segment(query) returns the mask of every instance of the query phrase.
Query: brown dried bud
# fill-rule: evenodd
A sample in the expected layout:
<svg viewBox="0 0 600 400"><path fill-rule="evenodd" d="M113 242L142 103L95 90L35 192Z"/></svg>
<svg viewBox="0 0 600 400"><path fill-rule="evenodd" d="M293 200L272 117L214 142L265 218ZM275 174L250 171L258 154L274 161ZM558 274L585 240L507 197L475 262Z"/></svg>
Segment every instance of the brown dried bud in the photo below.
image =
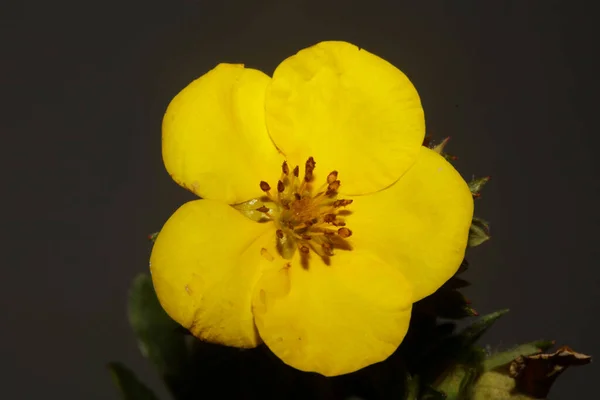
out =
<svg viewBox="0 0 600 400"><path fill-rule="evenodd" d="M294 176L297 177L299 176L299 166L296 166L293 171Z"/></svg>
<svg viewBox="0 0 600 400"><path fill-rule="evenodd" d="M337 180L338 172L336 171L332 171L327 177L327 183L330 184Z"/></svg>
<svg viewBox="0 0 600 400"><path fill-rule="evenodd" d="M276 236L280 239L282 239L284 236L284 234L282 230L281 229L277 229L279 230L276 230Z"/></svg>
<svg viewBox="0 0 600 400"><path fill-rule="evenodd" d="M277 185L277 189L279 193L283 192L285 189L284 183L280 180L279 180Z"/></svg>
<svg viewBox="0 0 600 400"><path fill-rule="evenodd" d="M350 229L343 227L345 228L340 228L337 233L342 238L347 238L351 236L352 235L352 231Z"/></svg>
<svg viewBox="0 0 600 400"><path fill-rule="evenodd" d="M260 189L265 192L267 192L271 189L270 185L266 182L265 181L261 181L260 184Z"/></svg>
<svg viewBox="0 0 600 400"><path fill-rule="evenodd" d="M270 211L271 210L267 207L263 205L264 206L262 206L258 208L257 207L257 211L264 213L266 213Z"/></svg>
<svg viewBox="0 0 600 400"><path fill-rule="evenodd" d="M308 254L310 250L309 249L308 247L303 245L303 246L300 247L300 251L305 254Z"/></svg>
<svg viewBox="0 0 600 400"><path fill-rule="evenodd" d="M282 170L283 174L287 176L289 173L289 167L286 161L284 161L282 165Z"/></svg>

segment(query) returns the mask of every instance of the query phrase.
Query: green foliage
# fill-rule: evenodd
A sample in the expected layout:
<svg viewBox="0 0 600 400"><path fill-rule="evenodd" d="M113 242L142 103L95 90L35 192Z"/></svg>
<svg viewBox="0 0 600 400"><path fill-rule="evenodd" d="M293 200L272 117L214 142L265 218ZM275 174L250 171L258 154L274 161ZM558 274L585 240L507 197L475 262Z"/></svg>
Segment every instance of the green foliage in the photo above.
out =
<svg viewBox="0 0 600 400"><path fill-rule="evenodd" d="M482 219L475 217L473 218L469 233L468 244L469 247L474 247L478 246L487 241L491 238L489 234L489 223Z"/></svg>
<svg viewBox="0 0 600 400"><path fill-rule="evenodd" d="M487 371L492 370L510 363L518 357L521 356L528 356L548 350L554 345L554 341L537 341L517 346L509 350L489 355L484 362L484 369Z"/></svg>
<svg viewBox="0 0 600 400"><path fill-rule="evenodd" d="M147 357L155 366L161 375L168 376L174 376L178 374L187 356L187 350L180 326L171 319L162 308L155 293L152 282L149 276L142 274L135 278L130 291L128 313L131 326L138 340L139 347L143 355Z"/></svg>
<svg viewBox="0 0 600 400"><path fill-rule="evenodd" d="M108 364L108 368L116 385L120 392L122 400L158 400L154 393L142 383L138 379L133 372L122 364L113 362Z"/></svg>

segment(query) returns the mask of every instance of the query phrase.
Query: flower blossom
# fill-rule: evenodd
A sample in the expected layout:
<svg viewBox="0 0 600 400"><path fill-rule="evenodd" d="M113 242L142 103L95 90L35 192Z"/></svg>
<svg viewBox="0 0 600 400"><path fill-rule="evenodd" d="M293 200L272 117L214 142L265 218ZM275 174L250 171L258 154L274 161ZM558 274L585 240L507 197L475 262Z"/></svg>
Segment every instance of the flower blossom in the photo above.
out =
<svg viewBox="0 0 600 400"><path fill-rule="evenodd" d="M150 261L153 283L162 306L171 317L201 340L241 348L253 348L263 343L285 363L297 369L332 376L349 373L388 358L402 342L410 322L412 304L436 291L456 272L464 256L473 212L473 198L467 185L455 168L436 152L424 146L425 122L419 95L407 77L387 61L347 42L322 42L285 59L270 76L240 64L220 64L184 88L170 103L163 120L162 146L164 165L174 181L201 197L183 205L167 220L154 245Z"/></svg>

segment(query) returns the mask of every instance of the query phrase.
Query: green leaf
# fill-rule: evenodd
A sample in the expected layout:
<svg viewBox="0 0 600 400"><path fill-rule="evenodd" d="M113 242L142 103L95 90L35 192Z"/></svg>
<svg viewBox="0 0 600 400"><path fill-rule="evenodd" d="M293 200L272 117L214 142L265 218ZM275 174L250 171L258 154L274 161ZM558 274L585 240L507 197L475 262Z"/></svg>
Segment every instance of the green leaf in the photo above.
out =
<svg viewBox="0 0 600 400"><path fill-rule="evenodd" d="M117 362L108 363L108 368L112 376L113 380L119 389L123 400L158 400L155 394L138 379L132 371L122 364Z"/></svg>
<svg viewBox="0 0 600 400"><path fill-rule="evenodd" d="M153 233L148 235L148 240L149 240L153 243L155 242L157 237L158 237L159 232L155 232Z"/></svg>
<svg viewBox="0 0 600 400"><path fill-rule="evenodd" d="M181 326L172 320L162 308L155 293L151 278L145 274L141 274L136 277L130 290L129 303L129 321L136 336L142 354L154 364L162 375L176 375L184 365L187 356L185 337L181 330Z"/></svg>
<svg viewBox="0 0 600 400"><path fill-rule="evenodd" d="M471 180L468 184L469 188L471 192L474 197L480 197L480 192L485 185L491 178L490 176L486 176L486 177L479 178Z"/></svg>
<svg viewBox="0 0 600 400"><path fill-rule="evenodd" d="M503 366L510 363L518 357L521 356L527 356L538 353L542 351L546 351L554 345L554 341L536 341L514 347L516 348L493 354L487 357L484 363L484 369L487 371Z"/></svg>
<svg viewBox="0 0 600 400"><path fill-rule="evenodd" d="M471 400L534 400L534 398L518 392L516 389L516 384L515 380L506 374L492 371L490 371L483 374L476 383L472 395Z"/></svg>
<svg viewBox="0 0 600 400"><path fill-rule="evenodd" d="M485 242L491 238L489 234L489 224L481 218L473 217L472 223L469 231L468 246L473 247L478 246Z"/></svg>
<svg viewBox="0 0 600 400"><path fill-rule="evenodd" d="M466 299L464 295L457 290L453 290L442 287L432 295L427 297L420 302L416 308L416 310L434 315L437 317L447 319L461 319L467 317L477 316L479 314L470 306L470 302Z"/></svg>
<svg viewBox="0 0 600 400"><path fill-rule="evenodd" d="M464 346L470 346L477 342L482 335L501 317L509 311L508 309L504 309L481 317L475 322L463 330L460 334Z"/></svg>
<svg viewBox="0 0 600 400"><path fill-rule="evenodd" d="M418 376L413 376L407 375L406 384L406 392L405 399L408 400L419 400L419 395L420 387L419 380Z"/></svg>
<svg viewBox="0 0 600 400"><path fill-rule="evenodd" d="M430 387L427 387L424 391L419 400L447 400L447 396L443 393L436 390Z"/></svg>

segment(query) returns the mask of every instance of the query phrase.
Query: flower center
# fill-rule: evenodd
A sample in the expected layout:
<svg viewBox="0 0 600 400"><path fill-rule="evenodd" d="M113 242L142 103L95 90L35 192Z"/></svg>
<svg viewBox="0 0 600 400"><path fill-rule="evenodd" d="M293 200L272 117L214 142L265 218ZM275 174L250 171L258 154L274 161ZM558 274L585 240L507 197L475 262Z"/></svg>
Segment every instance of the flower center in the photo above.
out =
<svg viewBox="0 0 600 400"><path fill-rule="evenodd" d="M287 163L283 163L281 176L274 191L266 181L260 181L260 188L267 196L272 207L262 206L257 210L264 213L276 224L277 249L285 259L291 259L296 250L300 251L302 257L306 260L312 250L328 264L336 249L345 250L352 250L351 246L346 239L352 235L352 231L346 227L345 217L352 213L345 208L351 204L352 200L338 199L338 190L341 184L337 171L333 171L328 174L325 182L318 187L313 183L316 163L311 156L305 163L303 179L299 176L300 169L297 165L291 172Z"/></svg>

